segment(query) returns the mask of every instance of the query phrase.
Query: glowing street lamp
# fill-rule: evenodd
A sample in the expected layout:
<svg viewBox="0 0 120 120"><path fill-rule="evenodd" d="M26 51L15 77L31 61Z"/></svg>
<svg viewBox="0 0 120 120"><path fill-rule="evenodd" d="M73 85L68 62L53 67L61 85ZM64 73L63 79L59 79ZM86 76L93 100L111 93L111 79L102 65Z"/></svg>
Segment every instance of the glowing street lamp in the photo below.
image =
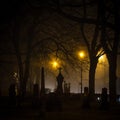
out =
<svg viewBox="0 0 120 120"><path fill-rule="evenodd" d="M53 61L52 63L52 67L55 68L59 67L58 66L58 62L57 61Z"/></svg>
<svg viewBox="0 0 120 120"><path fill-rule="evenodd" d="M60 65L60 60L58 59L53 58L50 62L50 67L52 70L56 70L59 69Z"/></svg>
<svg viewBox="0 0 120 120"><path fill-rule="evenodd" d="M83 77L82 74L83 70L82 66L83 68L82 64L82 60L81 63L81 73L80 71L81 75L80 73L81 80L81 84L80 82L81 88L81 93L82 95L83 82ZM85 57L85 52L83 51L81 51L77 54L79 54L80 59L84 59Z"/></svg>
<svg viewBox="0 0 120 120"><path fill-rule="evenodd" d="M80 51L79 54L79 56L82 60L85 56L85 55L84 51Z"/></svg>

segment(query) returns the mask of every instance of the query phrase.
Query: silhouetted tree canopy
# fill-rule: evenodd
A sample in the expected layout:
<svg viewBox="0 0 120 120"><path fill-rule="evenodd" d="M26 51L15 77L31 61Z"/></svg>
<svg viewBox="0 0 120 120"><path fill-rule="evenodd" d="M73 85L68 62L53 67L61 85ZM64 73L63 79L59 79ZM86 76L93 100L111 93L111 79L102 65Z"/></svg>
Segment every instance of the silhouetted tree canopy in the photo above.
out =
<svg viewBox="0 0 120 120"><path fill-rule="evenodd" d="M1 2L1 11L0 9L1 17L0 38L1 42L0 47L0 55L16 56L14 59L14 57L9 61L3 57L1 57L0 62L3 63L3 61L13 63L17 62L19 69L20 78L21 84L21 91L25 92L27 81L29 77L29 73L31 62L35 62L38 58L41 62L44 60L50 60L54 55L58 60L58 58L62 60L70 63L75 66L75 61L77 64L76 58L74 52L83 48L80 46L84 46L88 51L90 61L89 76L89 84L90 94L93 95L95 91L94 89L95 87L94 83L95 81L95 72L99 57L105 53L107 56L109 63L109 86L112 102L115 102L116 92L116 66L119 43L119 32L120 34L119 26L120 26L119 0L109 0L111 1L105 0L78 0L74 1L70 0L48 0L50 1L45 0L39 1L41 0L20 0L16 1L14 0L8 1L10 0L6 0Z"/></svg>

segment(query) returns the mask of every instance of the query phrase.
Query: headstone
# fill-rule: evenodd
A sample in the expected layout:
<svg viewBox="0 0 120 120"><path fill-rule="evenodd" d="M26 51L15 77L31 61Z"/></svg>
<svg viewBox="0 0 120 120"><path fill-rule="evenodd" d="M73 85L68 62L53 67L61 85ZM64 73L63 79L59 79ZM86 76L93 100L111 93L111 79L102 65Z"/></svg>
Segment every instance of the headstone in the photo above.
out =
<svg viewBox="0 0 120 120"><path fill-rule="evenodd" d="M15 106L16 104L16 97L15 84L11 84L9 88L9 102L10 106Z"/></svg>
<svg viewBox="0 0 120 120"><path fill-rule="evenodd" d="M64 81L64 94L69 94L70 92L70 83L66 83L66 81Z"/></svg>
<svg viewBox="0 0 120 120"><path fill-rule="evenodd" d="M38 109L40 109L41 105L41 101L39 99L39 85L38 84L34 84L33 91L33 98L32 102L33 108Z"/></svg>
<svg viewBox="0 0 120 120"><path fill-rule="evenodd" d="M9 88L9 96L12 97L16 96L15 88L15 84L11 84Z"/></svg>
<svg viewBox="0 0 120 120"><path fill-rule="evenodd" d="M101 108L103 110L107 110L109 106L108 100L107 89L108 88L102 88L101 101L100 109Z"/></svg>
<svg viewBox="0 0 120 120"><path fill-rule="evenodd" d="M89 95L89 91L88 87L84 87L84 91L83 100L82 107L85 108L90 108L90 102Z"/></svg>

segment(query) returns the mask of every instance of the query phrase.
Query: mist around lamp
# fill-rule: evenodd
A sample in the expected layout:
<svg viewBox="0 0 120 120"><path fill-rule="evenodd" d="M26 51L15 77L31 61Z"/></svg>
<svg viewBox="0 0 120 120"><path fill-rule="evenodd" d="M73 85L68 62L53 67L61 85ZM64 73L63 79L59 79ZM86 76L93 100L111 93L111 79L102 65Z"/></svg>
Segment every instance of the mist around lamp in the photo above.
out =
<svg viewBox="0 0 120 120"><path fill-rule="evenodd" d="M59 65L57 61L55 60L54 59L51 63L53 69L55 69L59 68Z"/></svg>

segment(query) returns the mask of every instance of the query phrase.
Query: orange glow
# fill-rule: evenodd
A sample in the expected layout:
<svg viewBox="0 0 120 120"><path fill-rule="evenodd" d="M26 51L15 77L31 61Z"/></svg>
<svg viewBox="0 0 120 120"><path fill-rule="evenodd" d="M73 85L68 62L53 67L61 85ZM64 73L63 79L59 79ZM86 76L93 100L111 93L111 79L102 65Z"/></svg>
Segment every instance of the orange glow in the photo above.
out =
<svg viewBox="0 0 120 120"><path fill-rule="evenodd" d="M82 58L86 57L85 56L85 55L84 51L80 51L79 53L79 57Z"/></svg>
<svg viewBox="0 0 120 120"><path fill-rule="evenodd" d="M59 65L58 61L54 60L51 61L52 68L56 69L57 67L58 69Z"/></svg>
<svg viewBox="0 0 120 120"><path fill-rule="evenodd" d="M55 61L53 61L53 64L52 64L55 69L58 65L59 64Z"/></svg>
<svg viewBox="0 0 120 120"><path fill-rule="evenodd" d="M99 63L104 62L105 62L106 57L107 56L103 55L99 57Z"/></svg>

